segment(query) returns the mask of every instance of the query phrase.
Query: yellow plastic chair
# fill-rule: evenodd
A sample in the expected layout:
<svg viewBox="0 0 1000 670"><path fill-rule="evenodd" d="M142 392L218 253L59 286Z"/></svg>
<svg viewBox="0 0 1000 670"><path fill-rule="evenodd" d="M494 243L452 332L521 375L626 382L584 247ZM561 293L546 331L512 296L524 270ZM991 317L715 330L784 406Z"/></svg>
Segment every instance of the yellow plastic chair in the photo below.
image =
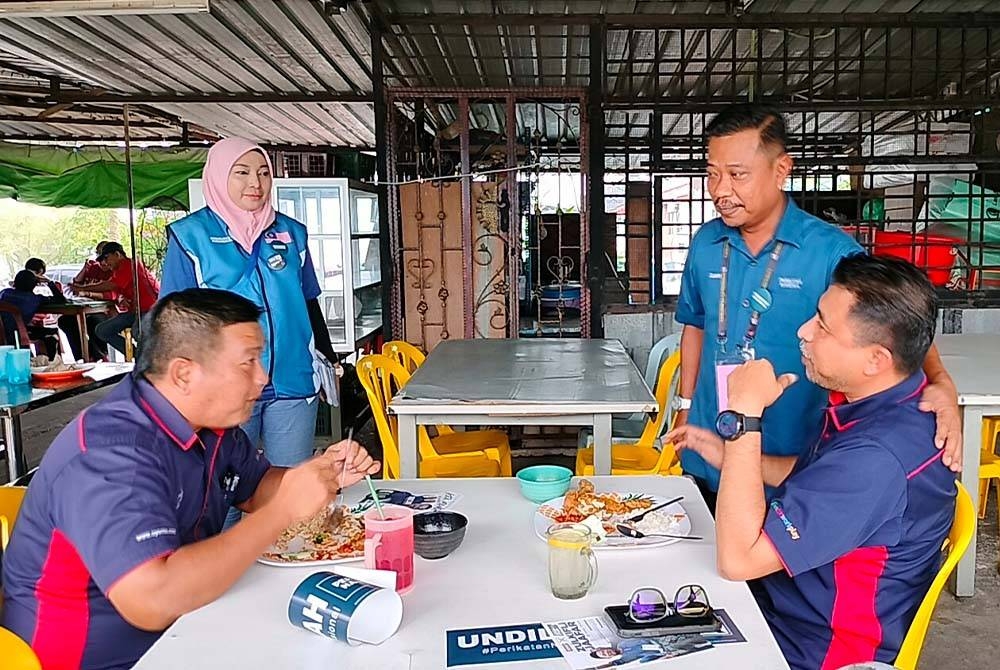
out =
<svg viewBox="0 0 1000 670"><path fill-rule="evenodd" d="M661 448L656 448L669 410L667 403L672 380L680 365L680 351L678 350L664 361L658 373L655 392L658 408L654 416L648 419L642 434L635 443L612 443L612 475L646 475L650 474L681 475L681 468L674 446L670 444L663 444ZM578 450L575 469L578 476L594 476L594 447L588 447Z"/></svg>
<svg viewBox="0 0 1000 670"><path fill-rule="evenodd" d="M13 527L15 521L27 490L27 488L18 486L0 486L0 549L6 549Z"/></svg>
<svg viewBox="0 0 1000 670"><path fill-rule="evenodd" d="M509 439L504 432L493 430L459 432L430 438L424 426L418 426L419 476L427 478L512 476ZM386 356L376 354L363 357L357 367L359 378L367 393L383 449L384 478L397 480L400 475L400 463L397 419L387 411L388 402L410 377L400 364Z"/></svg>
<svg viewBox="0 0 1000 670"><path fill-rule="evenodd" d="M955 516L953 524L943 546L946 557L922 602L905 637L894 664L900 670L916 670L917 665L930 621L944 585L967 549L976 528L976 512L969 494L960 482L956 482L957 490Z"/></svg>
<svg viewBox="0 0 1000 670"><path fill-rule="evenodd" d="M39 660L29 645L12 632L4 628L0 628L0 659L3 659L3 670L43 670Z"/></svg>
<svg viewBox="0 0 1000 670"><path fill-rule="evenodd" d="M417 347L405 341L395 340L384 343L382 349L382 354L396 361L411 375L422 365L426 358L425 354ZM451 434L455 432L449 425L434 425L436 436Z"/></svg>
<svg viewBox="0 0 1000 670"><path fill-rule="evenodd" d="M987 507L990 481L994 483L998 496L998 518L1000 518L1000 458L996 454L995 450L997 438L1000 434L1000 419L989 417L983 419L982 432L982 445L979 475L979 518L984 519Z"/></svg>
<svg viewBox="0 0 1000 670"><path fill-rule="evenodd" d="M382 355L386 355L401 364L411 376L416 370L425 360L426 356L419 348L405 341L399 340L395 340L384 343L381 350Z"/></svg>

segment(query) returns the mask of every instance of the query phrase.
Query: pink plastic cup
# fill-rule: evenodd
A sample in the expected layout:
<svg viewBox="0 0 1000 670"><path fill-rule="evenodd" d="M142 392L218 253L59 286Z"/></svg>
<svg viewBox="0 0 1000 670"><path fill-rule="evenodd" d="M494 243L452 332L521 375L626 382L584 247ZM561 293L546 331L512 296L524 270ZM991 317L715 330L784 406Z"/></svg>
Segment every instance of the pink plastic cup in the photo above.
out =
<svg viewBox="0 0 1000 670"><path fill-rule="evenodd" d="M365 567L370 569L389 570L396 572L396 591L401 594L408 592L412 588L414 576L414 551L413 510L401 506L382 505L385 520L374 507L364 514L365 531Z"/></svg>

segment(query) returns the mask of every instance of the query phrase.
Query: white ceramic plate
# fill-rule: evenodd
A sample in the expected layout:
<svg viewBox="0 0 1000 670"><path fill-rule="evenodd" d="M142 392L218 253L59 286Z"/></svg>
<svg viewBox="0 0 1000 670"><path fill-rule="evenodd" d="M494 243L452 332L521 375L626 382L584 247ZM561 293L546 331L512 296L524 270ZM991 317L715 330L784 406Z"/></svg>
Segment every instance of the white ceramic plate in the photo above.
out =
<svg viewBox="0 0 1000 670"><path fill-rule="evenodd" d="M261 557L257 558L257 562L267 566L290 568L323 566L343 563L363 561L363 556L326 560L304 561L293 561L289 562L283 561L277 561Z"/></svg>
<svg viewBox="0 0 1000 670"><path fill-rule="evenodd" d="M594 545L594 550L611 549L629 549L655 547L668 545L681 540L675 538L653 537L638 539L625 536L616 533L607 536L603 542ZM533 528L538 537L545 540L548 529L557 522L542 512L543 508L551 508L557 510L561 510L563 506L564 496L543 503L533 515ZM669 534L687 536L691 534L691 524L690 519L682 505L678 501L651 514L677 515L677 520ZM665 503L670 499L650 494L639 494L652 500L651 508ZM633 492L617 492L622 496L637 495ZM637 516L643 510L638 510L626 516Z"/></svg>

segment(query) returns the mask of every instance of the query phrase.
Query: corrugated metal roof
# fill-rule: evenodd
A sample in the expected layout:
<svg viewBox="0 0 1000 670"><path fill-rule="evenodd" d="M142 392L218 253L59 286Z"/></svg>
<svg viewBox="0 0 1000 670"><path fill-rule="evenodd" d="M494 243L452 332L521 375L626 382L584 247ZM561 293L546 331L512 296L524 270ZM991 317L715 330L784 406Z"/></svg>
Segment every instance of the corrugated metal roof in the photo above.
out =
<svg viewBox="0 0 1000 670"><path fill-rule="evenodd" d="M148 137L179 137L178 119L190 124L192 133L239 134L276 144L372 147L375 143L371 72L370 24L380 14L390 27L386 39L388 84L407 87L585 87L589 79L589 27L576 19L590 15L629 16L675 15L686 20L724 15L728 2L701 0L383 0L351 3L346 13L328 12L333 4L307 0L212 0L210 13L0 19L0 105L18 103L75 121L57 126L5 113L0 131L11 135L52 134L97 137L120 137L114 126L83 123L101 103L135 102L137 117L154 123L141 131ZM745 94L749 76L745 71L719 70L719 56L752 54L751 33L762 34L761 47L766 55L782 55L787 43L791 57L801 59L809 43L789 32L724 28L687 30L683 49L678 30L647 30L639 20L608 29L608 95L699 100ZM795 18L820 12L868 13L878 18L905 12L972 12L998 9L997 0L755 0L746 3L748 15L777 13ZM808 85L811 97L836 96L859 88L859 74L848 72L831 81L780 68L780 59L770 62L760 77L761 95L788 95ZM987 58L988 36L971 28L961 53L969 63ZM877 100L909 86L909 73L895 73L864 93ZM891 39L890 61L910 52L909 40ZM488 15L542 15L545 20L492 21ZM917 51L927 50L934 28L913 42ZM406 21L403 17L431 12L443 20ZM814 35L814 49L831 51L830 41ZM62 89L51 95L47 78L58 76ZM74 106L51 112L52 101L75 102ZM847 42L836 45L842 57L858 45ZM1000 40L993 39L993 60L1000 60ZM156 114L174 125L155 127ZM958 47L946 40L943 45L953 56Z"/></svg>
<svg viewBox="0 0 1000 670"><path fill-rule="evenodd" d="M372 104L321 102L342 95L369 97L372 89L368 17L363 6L341 14L326 15L321 4L304 0L271 1L212 0L210 13L0 19L0 41L9 58L37 66L43 73L60 75L66 82L131 97L221 135L238 134L273 143L371 147L374 143ZM212 93L211 102L181 102ZM280 102L281 95L295 95L296 103ZM29 132L31 125L17 125L19 132ZM7 58L0 54L0 69ZM258 96L262 102L246 102Z"/></svg>

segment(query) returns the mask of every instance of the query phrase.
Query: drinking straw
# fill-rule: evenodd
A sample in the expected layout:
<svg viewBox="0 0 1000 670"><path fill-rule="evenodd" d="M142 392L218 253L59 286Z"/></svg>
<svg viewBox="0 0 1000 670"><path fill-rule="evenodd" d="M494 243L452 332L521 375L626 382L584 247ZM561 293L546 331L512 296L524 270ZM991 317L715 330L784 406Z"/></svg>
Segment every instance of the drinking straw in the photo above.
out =
<svg viewBox="0 0 1000 670"><path fill-rule="evenodd" d="M370 475L365 474L365 478L370 490L376 508L382 520L385 520L385 516L377 493Z"/></svg>

